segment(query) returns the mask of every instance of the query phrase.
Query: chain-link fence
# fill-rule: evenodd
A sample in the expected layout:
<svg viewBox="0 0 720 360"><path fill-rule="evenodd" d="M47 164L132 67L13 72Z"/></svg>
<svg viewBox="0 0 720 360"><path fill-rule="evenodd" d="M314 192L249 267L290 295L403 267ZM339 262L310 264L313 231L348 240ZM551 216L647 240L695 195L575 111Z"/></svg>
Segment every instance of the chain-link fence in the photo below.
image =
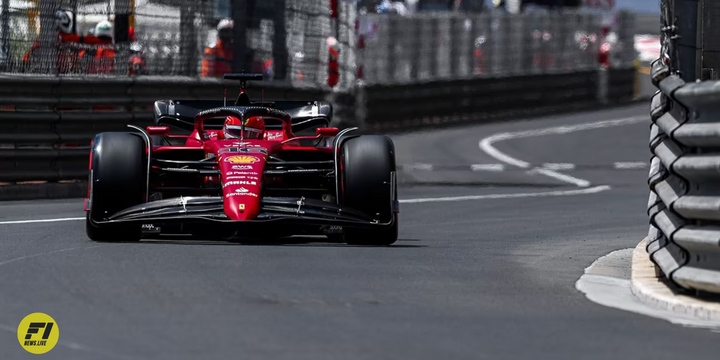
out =
<svg viewBox="0 0 720 360"><path fill-rule="evenodd" d="M369 84L403 83L458 78L489 76L508 76L594 69L598 68L599 51L604 43L610 48L611 67L631 66L635 56L632 41L634 19L631 14L617 15L610 34L604 34L602 17L596 14L564 13L551 13L512 15L499 13L473 14L441 13L420 14L409 17L374 14L363 16L358 31L362 43L358 53L358 64L363 81Z"/></svg>
<svg viewBox="0 0 720 360"><path fill-rule="evenodd" d="M351 82L352 47L354 40L355 4L344 0L45 0L0 0L0 71L11 73L73 75L125 75L218 76L213 67L249 72L263 72L269 80L289 81L314 86L327 83L328 74L329 42L335 46L343 75L339 87L346 86ZM222 19L233 19L235 25L232 41L218 42L218 26ZM102 21L111 21L113 41L104 41L96 28ZM329 41L332 36L338 43Z"/></svg>
<svg viewBox="0 0 720 360"><path fill-rule="evenodd" d="M347 0L0 0L0 70L8 73L98 75L220 76L224 72L239 71L264 73L268 80L289 81L298 86L319 86L331 83L332 61L337 61L339 83L330 85L345 90L353 85L358 74L366 83L403 83L451 78L540 74L596 68L602 45L608 43L611 48L609 60L612 66L625 66L635 59L632 41L634 18L632 14L619 13L612 24L612 42L603 31L603 18L596 14L566 13L539 13L525 14L432 12L403 16L387 14L368 14L358 17L356 2ZM103 21L111 21L113 40L103 44L95 27ZM230 41L219 40L219 30L225 17L236 21ZM67 15L67 23L58 20L58 11Z"/></svg>
<svg viewBox="0 0 720 360"><path fill-rule="evenodd" d="M638 17L636 13L626 11L622 11L617 13L614 19L614 29L617 36L617 40L614 45L614 49L612 49L613 59L618 66L624 66L628 64L632 64L639 56L639 54L635 48L635 35L639 32L638 23Z"/></svg>

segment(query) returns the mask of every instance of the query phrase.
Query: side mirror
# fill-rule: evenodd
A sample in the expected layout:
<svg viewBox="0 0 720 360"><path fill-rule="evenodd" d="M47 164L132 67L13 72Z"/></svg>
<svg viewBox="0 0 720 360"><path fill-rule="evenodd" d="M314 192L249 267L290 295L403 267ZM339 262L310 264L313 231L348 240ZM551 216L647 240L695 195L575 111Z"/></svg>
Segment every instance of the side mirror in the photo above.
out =
<svg viewBox="0 0 720 360"><path fill-rule="evenodd" d="M319 137L332 137L337 135L339 131L339 129L337 128L321 127L316 129L316 136Z"/></svg>
<svg viewBox="0 0 720 360"><path fill-rule="evenodd" d="M146 129L147 133L152 136L162 136L169 135L169 127L167 126L148 126Z"/></svg>

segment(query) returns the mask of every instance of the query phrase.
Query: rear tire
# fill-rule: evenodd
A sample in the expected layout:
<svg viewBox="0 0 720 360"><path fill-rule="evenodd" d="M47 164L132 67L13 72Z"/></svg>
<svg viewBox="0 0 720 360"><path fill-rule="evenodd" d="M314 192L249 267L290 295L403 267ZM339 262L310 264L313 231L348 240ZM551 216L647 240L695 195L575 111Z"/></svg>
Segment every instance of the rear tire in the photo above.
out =
<svg viewBox="0 0 720 360"><path fill-rule="evenodd" d="M101 224L96 222L102 221L121 210L144 202L147 191L147 164L145 151L146 147L145 141L138 134L115 132L98 134L94 140L92 150L92 161L90 175L90 208L86 217L86 234L93 241L135 241L140 239L141 233L141 224Z"/></svg>
<svg viewBox="0 0 720 360"><path fill-rule="evenodd" d="M366 135L347 140L343 144L341 153L342 157L342 183L343 187L342 204L365 213L385 223L393 219L393 224L389 226L375 229L344 227L343 232L344 240L347 244L360 245L387 246L396 243L398 236L398 217L393 208L393 203L397 192L396 185L392 181L392 173L396 172L395 153L394 146L391 139L386 136L376 135Z"/></svg>

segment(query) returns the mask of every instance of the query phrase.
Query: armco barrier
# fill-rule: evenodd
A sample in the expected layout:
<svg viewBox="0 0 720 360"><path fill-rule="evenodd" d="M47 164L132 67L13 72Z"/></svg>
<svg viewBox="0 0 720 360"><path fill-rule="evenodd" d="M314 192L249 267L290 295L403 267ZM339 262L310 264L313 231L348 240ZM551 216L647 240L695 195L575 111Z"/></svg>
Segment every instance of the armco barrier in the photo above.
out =
<svg viewBox="0 0 720 360"><path fill-rule="evenodd" d="M357 89L358 115L360 122L370 129L388 131L415 129L419 127L451 124L484 122L509 117L532 116L558 112L585 109L607 103L617 103L631 101L635 94L635 69L607 69L605 78L606 84L601 84L600 70L506 77L476 78L457 80L434 81L416 84L386 86L382 85L368 85Z"/></svg>
<svg viewBox="0 0 720 360"><path fill-rule="evenodd" d="M651 115L653 122L651 128L650 145L653 155L649 177L650 195L648 205L648 213L650 221L647 250L652 260L667 278L686 289L720 293L720 82L714 81L687 84L676 75L671 75L669 70L661 61L653 63L652 74L653 82L661 90L653 98L651 104Z"/></svg>
<svg viewBox="0 0 720 360"><path fill-rule="evenodd" d="M235 98L239 84L212 79L148 77L128 78L87 78L0 76L0 183L17 183L31 181L83 180L87 178L89 142L95 134L106 131L125 131L128 124L146 126L152 123L152 103L158 99L221 99L226 86L229 100ZM266 99L287 100L326 99L334 103L334 123L343 126L359 126L369 131L412 130L424 125L481 122L507 116L534 115L585 108L603 103L598 98L598 79L597 70L566 73L439 81L410 85L357 87L348 93L328 92L318 88L297 88L270 83L259 83L249 89L254 97L261 97L260 86ZM626 87L609 87L608 98L613 91L632 92L633 87L630 81Z"/></svg>
<svg viewBox="0 0 720 360"><path fill-rule="evenodd" d="M226 87L229 101L233 101L239 87L238 82L225 82L215 79L146 77L130 78L79 78L24 76L0 77L0 164L0 182L83 180L87 177L89 143L95 134L106 131L126 131L128 124L144 126L152 124L152 104L156 99L216 100L222 98ZM251 95L257 98L263 96L268 99L291 100L322 99L328 94L316 88L302 89L270 83L258 83L250 86Z"/></svg>
<svg viewBox="0 0 720 360"><path fill-rule="evenodd" d="M641 80L637 76L638 69L635 66L630 68L622 69L612 69L608 71L608 86L607 101L611 103L619 103L631 101L636 98L639 94L637 94L639 83L635 83Z"/></svg>

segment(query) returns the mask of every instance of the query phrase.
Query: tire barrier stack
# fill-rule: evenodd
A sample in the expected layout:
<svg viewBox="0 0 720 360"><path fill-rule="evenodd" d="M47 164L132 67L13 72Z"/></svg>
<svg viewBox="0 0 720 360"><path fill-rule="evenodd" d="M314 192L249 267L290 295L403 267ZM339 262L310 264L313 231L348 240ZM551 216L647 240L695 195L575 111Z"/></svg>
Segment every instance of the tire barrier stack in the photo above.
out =
<svg viewBox="0 0 720 360"><path fill-rule="evenodd" d="M660 90L652 99L650 148L653 154L649 179L650 195L648 205L648 213L650 221L647 250L656 267L668 279L685 289L698 292L720 293L720 81L709 81L694 83L686 83L676 75L671 75L669 69L660 60L652 66L652 81Z"/></svg>

